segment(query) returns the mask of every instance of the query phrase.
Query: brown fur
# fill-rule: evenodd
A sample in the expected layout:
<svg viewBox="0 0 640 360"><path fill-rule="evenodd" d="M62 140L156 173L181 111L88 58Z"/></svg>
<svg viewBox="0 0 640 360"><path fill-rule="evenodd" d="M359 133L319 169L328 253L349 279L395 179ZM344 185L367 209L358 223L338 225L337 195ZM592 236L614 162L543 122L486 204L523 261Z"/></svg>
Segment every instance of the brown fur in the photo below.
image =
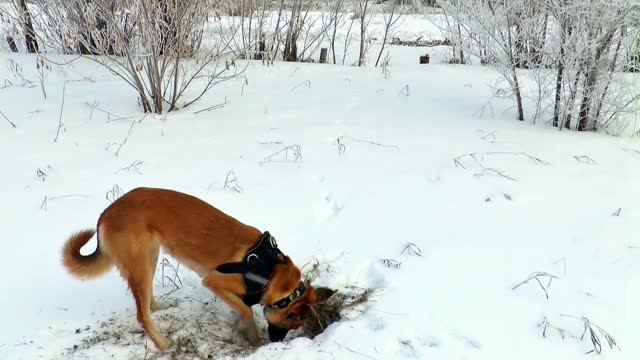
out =
<svg viewBox="0 0 640 360"><path fill-rule="evenodd" d="M69 238L63 249L63 263L70 273L77 277L89 279L97 277L110 269L114 265L111 259L98 249L90 255L85 256L80 254L80 249L95 235L95 230L89 229L85 229L74 234Z"/></svg>
<svg viewBox="0 0 640 360"><path fill-rule="evenodd" d="M136 303L138 320L146 332L160 349L166 349L170 344L169 340L157 331L151 319L151 312L162 308L153 297L153 280L159 253L161 247L172 256L202 277L202 283L224 301L241 316L240 327L253 345L261 344L251 309L243 303L242 298L247 292L241 274L223 274L215 270L217 266L224 263L241 261L243 256L258 240L262 234L258 229L244 224L196 197L170 190L146 188L137 188L122 196L103 211L97 223L98 246L95 252L86 256L80 254L80 249L94 236L95 230L83 230L72 235L65 244L62 256L64 265L72 275L81 278L94 278L107 271L115 264L123 277L128 283ZM289 258L287 264L276 265L274 273L263 294L260 304L270 305L293 292L297 287L301 277L300 271ZM301 312L295 317L302 318L304 310L301 304L310 305L319 300L313 287L309 286L304 295L283 310L269 312L267 318L269 322L282 328L302 325L286 320L286 316L294 312Z"/></svg>

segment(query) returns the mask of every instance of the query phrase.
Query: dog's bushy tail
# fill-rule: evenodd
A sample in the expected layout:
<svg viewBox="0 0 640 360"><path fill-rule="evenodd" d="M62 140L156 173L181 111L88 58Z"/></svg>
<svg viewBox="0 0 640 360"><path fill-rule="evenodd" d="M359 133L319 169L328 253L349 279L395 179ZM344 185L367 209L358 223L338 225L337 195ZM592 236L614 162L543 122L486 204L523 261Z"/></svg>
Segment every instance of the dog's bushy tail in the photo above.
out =
<svg viewBox="0 0 640 360"><path fill-rule="evenodd" d="M100 250L100 244L98 239L96 250L92 254L84 255L80 254L80 249L92 238L96 231L92 229L86 229L75 233L69 237L64 246L62 253L63 264L72 275L84 279L89 279L97 277L109 270L114 265L113 261L109 255Z"/></svg>

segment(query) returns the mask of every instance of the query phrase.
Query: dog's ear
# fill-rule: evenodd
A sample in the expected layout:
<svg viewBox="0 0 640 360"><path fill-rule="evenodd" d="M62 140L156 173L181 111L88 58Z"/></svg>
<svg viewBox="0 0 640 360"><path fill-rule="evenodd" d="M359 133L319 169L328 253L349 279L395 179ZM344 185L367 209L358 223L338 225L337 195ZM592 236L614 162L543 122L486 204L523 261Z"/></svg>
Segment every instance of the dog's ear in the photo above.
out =
<svg viewBox="0 0 640 360"><path fill-rule="evenodd" d="M321 303L324 302L332 296L336 291L329 288L323 287L318 287L320 288L315 288L315 292L316 298L317 303Z"/></svg>

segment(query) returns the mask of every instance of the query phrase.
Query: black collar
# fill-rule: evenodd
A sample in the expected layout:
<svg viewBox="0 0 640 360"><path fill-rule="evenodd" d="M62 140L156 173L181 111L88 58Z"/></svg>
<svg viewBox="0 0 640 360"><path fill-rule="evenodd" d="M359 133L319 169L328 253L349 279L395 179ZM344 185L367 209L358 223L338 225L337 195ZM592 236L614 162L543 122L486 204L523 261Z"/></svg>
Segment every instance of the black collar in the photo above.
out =
<svg viewBox="0 0 640 360"><path fill-rule="evenodd" d="M263 291L271 278L276 264L287 264L287 257L278 249L276 241L268 232L264 232L257 244L244 255L242 262L221 264L215 269L222 273L239 273L243 275L244 280L247 292L243 300L249 307L259 303L261 299Z"/></svg>
<svg viewBox="0 0 640 360"><path fill-rule="evenodd" d="M305 293L306 289L305 285L301 280L298 287L295 291L288 296L280 300L269 306L269 307L274 308L279 310L282 309L286 308L289 304L293 302L298 298Z"/></svg>

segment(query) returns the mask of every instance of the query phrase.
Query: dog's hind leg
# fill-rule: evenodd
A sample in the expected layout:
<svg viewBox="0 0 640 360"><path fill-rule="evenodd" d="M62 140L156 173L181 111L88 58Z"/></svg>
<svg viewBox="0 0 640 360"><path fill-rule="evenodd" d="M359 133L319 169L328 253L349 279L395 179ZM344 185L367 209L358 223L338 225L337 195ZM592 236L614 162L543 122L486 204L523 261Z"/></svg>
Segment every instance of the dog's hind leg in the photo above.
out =
<svg viewBox="0 0 640 360"><path fill-rule="evenodd" d="M153 256L137 258L138 264L134 265L137 269L128 272L128 282L136 303L137 315L137 319L147 334L153 341L159 349L164 350L170 345L170 340L163 336L155 327L152 321L151 314L151 302L153 297L152 293L153 281L153 273L151 270L152 266L149 260L153 260Z"/></svg>
<svg viewBox="0 0 640 360"><path fill-rule="evenodd" d="M159 310L167 309L169 307L158 302L153 294L153 284L152 286L151 292L150 309L152 313ZM159 256L160 248L158 245L153 251L153 254L151 258L151 262L152 280L155 275L158 260Z"/></svg>

